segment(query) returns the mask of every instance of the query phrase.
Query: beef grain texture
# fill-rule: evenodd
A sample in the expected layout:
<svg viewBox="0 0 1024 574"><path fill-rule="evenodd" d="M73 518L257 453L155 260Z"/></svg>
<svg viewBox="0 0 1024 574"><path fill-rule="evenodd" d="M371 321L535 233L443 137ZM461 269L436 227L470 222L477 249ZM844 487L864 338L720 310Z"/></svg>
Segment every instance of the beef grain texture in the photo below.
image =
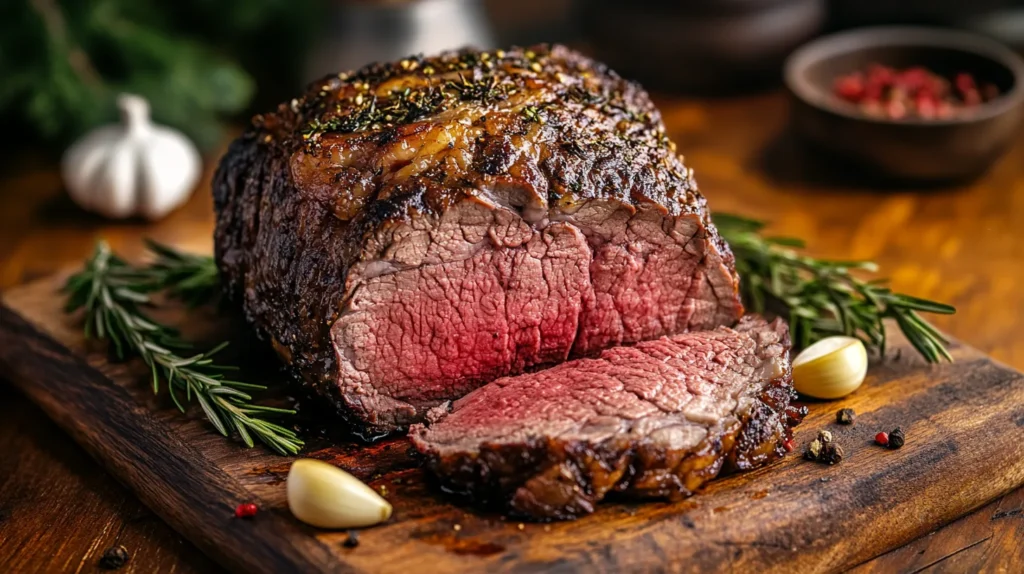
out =
<svg viewBox="0 0 1024 574"><path fill-rule="evenodd" d="M781 319L769 324L759 317L747 316L735 327L677 335L606 350L596 358L575 360L538 372L499 379L450 404L429 411L430 426L413 425L409 434L416 448L428 457L430 468L448 490L503 507L514 513L540 519L568 519L592 512L596 503L612 492L632 497L677 499L691 495L699 486L723 470L747 470L767 463L784 454L783 444L807 410L789 405L796 395L791 385L788 329Z"/></svg>
<svg viewBox="0 0 1024 574"><path fill-rule="evenodd" d="M216 256L230 299L241 304L249 323L268 340L302 383L326 398L368 435L385 433L420 420L428 409L499 377L663 335L734 323L742 313L732 255L711 223L705 203L645 91L597 63L563 47L488 52L464 51L368 67L315 82L305 95L253 120L251 128L231 145L215 176Z"/></svg>

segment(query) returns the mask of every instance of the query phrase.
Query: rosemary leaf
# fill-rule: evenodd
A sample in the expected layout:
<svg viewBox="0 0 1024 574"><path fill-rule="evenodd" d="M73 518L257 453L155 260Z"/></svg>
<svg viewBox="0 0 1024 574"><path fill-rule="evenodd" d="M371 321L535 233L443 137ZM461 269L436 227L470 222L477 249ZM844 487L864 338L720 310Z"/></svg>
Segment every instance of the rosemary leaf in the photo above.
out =
<svg viewBox="0 0 1024 574"><path fill-rule="evenodd" d="M160 382L164 380L175 406L184 413L186 404L195 399L212 425L225 437L232 428L247 446L254 446L253 437L280 454L296 454L304 443L293 431L264 420L259 416L295 414L293 410L253 405L247 390L264 390L265 386L226 379L223 374L235 368L216 363L214 356L226 346L225 342L206 352L198 352L173 329L155 320L143 310L152 304L150 293L165 291L193 306L214 299L219 291L219 281L213 258L182 253L153 242L146 243L156 258L148 266L135 268L113 254L106 243L101 241L81 271L70 278L65 285L68 312L84 311L86 336L107 339L119 360L138 355L150 369L154 394L159 392Z"/></svg>
<svg viewBox="0 0 1024 574"><path fill-rule="evenodd" d="M147 266L142 269L142 280L136 287L151 291L166 290L190 306L195 306L214 300L220 291L220 285L216 266L212 257L185 253L147 239L146 246L155 255L155 259Z"/></svg>
<svg viewBox="0 0 1024 574"><path fill-rule="evenodd" d="M956 310L952 306L891 291L882 279L862 280L850 272L872 273L878 270L874 262L817 259L801 255L793 249L804 246L799 239L760 236L764 222L732 214L717 213L714 221L721 235L733 250L741 280L741 291L747 306L756 312L773 312L789 317L792 338L798 347L804 347L827 336L840 334L860 338L868 348L884 355L888 339L884 319L892 318L915 349L929 362L951 361L945 337L918 313L952 314Z"/></svg>

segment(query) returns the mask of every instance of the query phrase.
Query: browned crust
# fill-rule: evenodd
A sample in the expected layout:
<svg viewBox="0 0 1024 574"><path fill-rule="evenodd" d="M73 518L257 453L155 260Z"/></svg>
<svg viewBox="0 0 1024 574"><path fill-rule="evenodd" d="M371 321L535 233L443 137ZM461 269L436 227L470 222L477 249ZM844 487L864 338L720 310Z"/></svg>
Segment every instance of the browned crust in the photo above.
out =
<svg viewBox="0 0 1024 574"><path fill-rule="evenodd" d="M347 287L360 279L349 275L354 265L373 254L363 250L374 235L385 236L373 245L388 245L387 230L418 218L436 216L485 186L512 186L529 192L528 202L556 213L586 199L611 199L632 207L653 206L669 215L694 214L702 220L708 242L720 253L738 291L731 252L710 221L704 199L666 132L659 113L640 86L624 80L606 67L562 46L543 46L490 53L489 65L481 52L465 51L368 67L313 83L305 95L282 105L273 113L256 116L249 130L231 145L212 182L216 212L215 253L229 299L240 305L250 326L279 353L297 380L312 393L329 399L342 417L350 414L336 387L337 366L329 330L344 307ZM530 96L508 109L508 99L496 103L453 100L426 115L390 123L359 124L348 121L366 110L356 104L358 95L407 81L413 88L433 85L443 92L452 78L470 78L479 83L491 77ZM452 122L447 114L467 104L500 107L473 122L484 131L474 145L470 166L459 170L443 163L413 177L398 177L379 163L389 146L405 138L419 138L428 126ZM340 171L322 163L334 149L358 149L367 156ZM370 437L392 430L355 421ZM531 118L524 110L544 103L543 123ZM526 152L515 147L525 141L540 145L541 152ZM429 67L442 71L427 78L422 71Z"/></svg>
<svg viewBox="0 0 1024 574"><path fill-rule="evenodd" d="M532 519L547 520L574 519L593 511L596 503L612 492L633 498L678 500L692 495L701 485L725 472L748 470L769 464L785 455L784 443L792 437L792 429L806 414L806 407L793 405L796 395L788 372L765 386L746 415L723 428L712 429L704 440L692 449L673 451L652 443L634 443L626 439L613 439L597 444L541 437L524 444L483 444L478 453L461 452L447 456L427 449L428 466L445 490L486 505L497 506L513 514Z"/></svg>

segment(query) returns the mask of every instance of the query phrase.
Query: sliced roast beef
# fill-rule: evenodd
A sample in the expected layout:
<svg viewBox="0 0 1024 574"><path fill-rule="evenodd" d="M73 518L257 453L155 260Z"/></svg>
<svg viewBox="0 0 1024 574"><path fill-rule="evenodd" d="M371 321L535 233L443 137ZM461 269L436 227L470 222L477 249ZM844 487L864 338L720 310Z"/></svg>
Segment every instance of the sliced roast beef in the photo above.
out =
<svg viewBox="0 0 1024 574"><path fill-rule="evenodd" d="M747 316L735 327L683 334L605 350L597 358L577 359L540 372L499 379L454 402L429 411L430 426L414 425L409 432L415 446L429 458L429 466L446 488L527 516L543 519L568 519L592 512L595 504L611 492L633 497L677 499L688 496L723 469L749 469L766 463L784 454L783 444L806 411L789 404L796 394L791 387L787 325L779 320L769 324L759 317Z"/></svg>
<svg viewBox="0 0 1024 574"><path fill-rule="evenodd" d="M384 433L420 420L428 409L500 377L664 335L734 323L742 313L732 255L710 222L706 205L646 93L599 64L563 47L541 47L490 52L464 51L373 66L315 82L305 95L254 119L252 127L230 147L215 177L216 257L231 299L240 303L249 322L269 341L301 382L331 401L369 434Z"/></svg>

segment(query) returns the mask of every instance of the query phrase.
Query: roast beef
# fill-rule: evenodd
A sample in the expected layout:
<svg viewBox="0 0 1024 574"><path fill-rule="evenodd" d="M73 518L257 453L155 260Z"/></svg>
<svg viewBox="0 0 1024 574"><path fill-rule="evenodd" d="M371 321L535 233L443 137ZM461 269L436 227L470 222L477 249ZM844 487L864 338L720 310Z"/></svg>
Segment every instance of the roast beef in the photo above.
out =
<svg viewBox="0 0 1024 574"><path fill-rule="evenodd" d="M563 47L486 52L468 50L368 67L315 82L304 95L254 119L247 132L231 145L215 176L216 256L230 299L240 303L248 320L308 388L327 399L371 436L421 420L428 409L495 379L624 344L736 322L742 313L732 255L711 224L706 205L646 93L600 64Z"/></svg>
<svg viewBox="0 0 1024 574"><path fill-rule="evenodd" d="M688 495L723 469L750 469L782 456L792 426L803 417L805 411L790 404L795 395L791 385L786 323L747 316L734 328L677 335L606 350L599 357L571 361L543 371L499 379L448 405L442 405L429 412L430 426L414 425L409 432L415 446L429 458L429 465L446 488L533 518L567 519L594 511L594 504L612 492L632 497L677 499Z"/></svg>

